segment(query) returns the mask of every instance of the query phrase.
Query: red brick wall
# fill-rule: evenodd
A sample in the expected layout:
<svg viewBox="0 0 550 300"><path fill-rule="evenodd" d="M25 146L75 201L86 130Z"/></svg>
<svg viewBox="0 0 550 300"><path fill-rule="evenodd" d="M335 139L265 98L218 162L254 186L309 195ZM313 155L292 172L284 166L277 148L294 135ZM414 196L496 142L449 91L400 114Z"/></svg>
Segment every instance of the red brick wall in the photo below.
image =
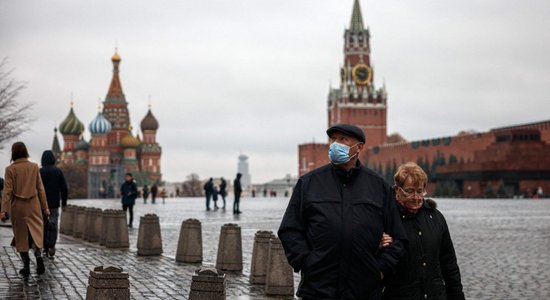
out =
<svg viewBox="0 0 550 300"><path fill-rule="evenodd" d="M307 144L302 144L298 146L298 150L299 154L298 156L299 170L299 177L309 172L330 162L328 156L328 144L324 143L309 143Z"/></svg>

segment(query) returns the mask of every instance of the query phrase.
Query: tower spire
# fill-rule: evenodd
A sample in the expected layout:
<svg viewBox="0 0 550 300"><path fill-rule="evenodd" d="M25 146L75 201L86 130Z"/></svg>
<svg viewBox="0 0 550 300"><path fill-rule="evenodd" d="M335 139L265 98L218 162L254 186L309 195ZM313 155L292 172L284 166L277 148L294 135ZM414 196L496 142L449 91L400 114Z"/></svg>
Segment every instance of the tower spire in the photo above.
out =
<svg viewBox="0 0 550 300"><path fill-rule="evenodd" d="M354 3L352 15L350 23L350 31L355 32L361 31L364 30L363 18L362 17L361 10L359 2L359 0L354 0Z"/></svg>
<svg viewBox="0 0 550 300"><path fill-rule="evenodd" d="M111 59L113 64L113 76L111 82L105 102L108 103L126 103L125 97L122 88L119 77L119 66L121 59L120 55L118 54L118 50L116 46L115 52Z"/></svg>

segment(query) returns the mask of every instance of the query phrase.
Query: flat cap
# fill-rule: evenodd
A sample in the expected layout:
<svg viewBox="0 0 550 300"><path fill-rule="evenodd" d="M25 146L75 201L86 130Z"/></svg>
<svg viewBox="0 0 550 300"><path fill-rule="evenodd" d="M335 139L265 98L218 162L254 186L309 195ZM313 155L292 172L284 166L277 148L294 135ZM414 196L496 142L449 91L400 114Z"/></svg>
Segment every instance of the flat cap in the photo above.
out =
<svg viewBox="0 0 550 300"><path fill-rule="evenodd" d="M356 126L348 124L338 124L329 128L326 132L329 137L335 132L340 132L348 136L354 137L355 138L360 142L365 143L366 140L364 132L362 129Z"/></svg>

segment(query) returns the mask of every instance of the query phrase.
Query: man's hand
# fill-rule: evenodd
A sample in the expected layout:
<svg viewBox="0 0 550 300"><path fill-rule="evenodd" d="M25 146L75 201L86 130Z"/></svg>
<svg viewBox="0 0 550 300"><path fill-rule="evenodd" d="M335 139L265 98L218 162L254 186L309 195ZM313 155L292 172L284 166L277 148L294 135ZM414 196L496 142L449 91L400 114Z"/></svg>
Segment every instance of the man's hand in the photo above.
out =
<svg viewBox="0 0 550 300"><path fill-rule="evenodd" d="M50 210L48 209L44 209L43 212L44 215L46 216L50 216Z"/></svg>
<svg viewBox="0 0 550 300"><path fill-rule="evenodd" d="M4 222L5 221L9 218L7 218L7 213L5 212L0 212L0 220Z"/></svg>
<svg viewBox="0 0 550 300"><path fill-rule="evenodd" d="M379 245L379 249L381 249L385 247L387 247L393 242L393 238L389 235L385 233L383 233L383 235Z"/></svg>

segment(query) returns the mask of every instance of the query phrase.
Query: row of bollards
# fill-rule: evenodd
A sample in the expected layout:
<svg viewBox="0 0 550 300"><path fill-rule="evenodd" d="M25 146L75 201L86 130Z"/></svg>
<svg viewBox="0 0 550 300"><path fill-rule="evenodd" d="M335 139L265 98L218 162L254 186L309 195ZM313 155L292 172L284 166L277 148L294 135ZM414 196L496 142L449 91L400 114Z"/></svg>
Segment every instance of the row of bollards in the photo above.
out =
<svg viewBox="0 0 550 300"><path fill-rule="evenodd" d="M60 232L78 238L94 243L98 243L108 248L129 248L129 240L126 213L121 210L90 208L72 205L68 205L61 216ZM226 276L222 271L242 271L243 265L241 227L236 224L224 224L221 228L215 269L204 268L197 270L193 276L189 299L195 300L202 299L226 299ZM255 234L249 280L251 284L261 284L265 286L265 294L270 295L293 295L294 289L293 271L286 259L280 240L270 231L259 231ZM121 268L110 267L106 269L97 268L90 273L87 299L117 299L129 297L128 274L122 272ZM201 221L194 219L189 219L182 222L176 256L176 262L193 263L201 263L203 259L202 248L202 234ZM137 246L137 255L159 255L163 253L159 217L153 214L148 214L140 218Z"/></svg>
<svg viewBox="0 0 550 300"><path fill-rule="evenodd" d="M72 205L67 205L61 216L60 233L82 239L89 242L98 243L108 248L129 248L129 237L126 216L126 212L122 210L109 209L103 210L96 208L90 208ZM140 218L140 222L138 240L137 246L138 250L138 255L160 255L162 252L162 243L159 219L155 214L148 214Z"/></svg>

